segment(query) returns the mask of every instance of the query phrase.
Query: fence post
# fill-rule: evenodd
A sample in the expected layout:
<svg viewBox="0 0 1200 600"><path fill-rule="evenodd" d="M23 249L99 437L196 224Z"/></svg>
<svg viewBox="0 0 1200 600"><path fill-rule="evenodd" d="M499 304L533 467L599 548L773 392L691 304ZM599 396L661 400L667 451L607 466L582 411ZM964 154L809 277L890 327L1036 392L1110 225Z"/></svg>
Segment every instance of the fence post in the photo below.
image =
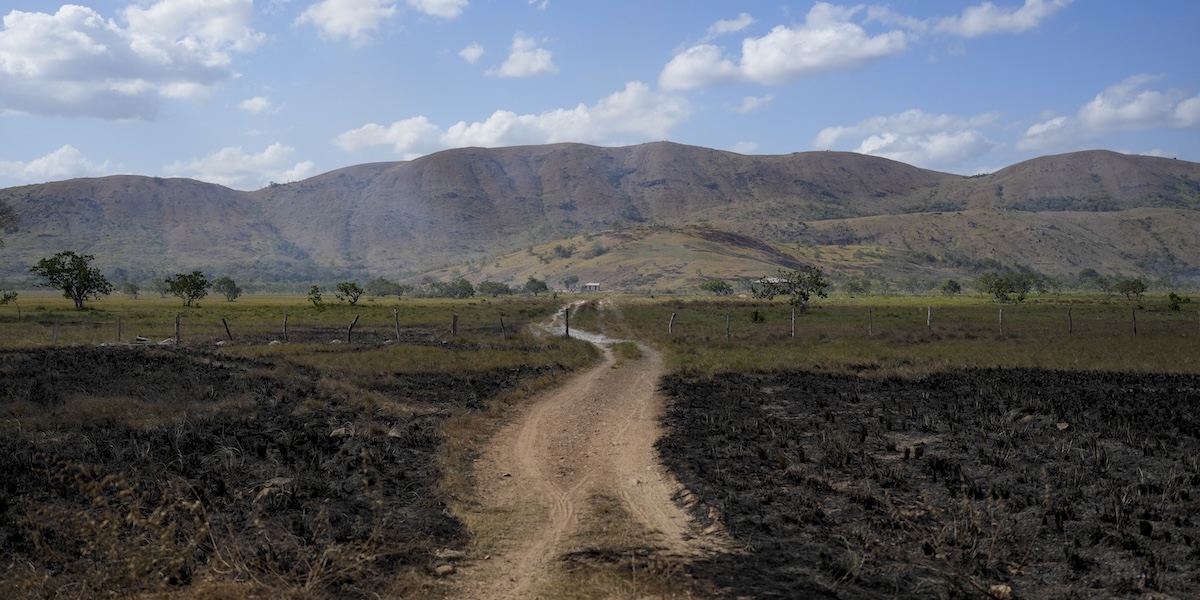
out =
<svg viewBox="0 0 1200 600"><path fill-rule="evenodd" d="M674 312L673 312L670 319L668 326L668 334L671 335L673 334L673 324L676 317L676 313Z"/></svg>
<svg viewBox="0 0 1200 600"><path fill-rule="evenodd" d="M791 310L791 337L794 338L796 337L796 308L793 303Z"/></svg>
<svg viewBox="0 0 1200 600"><path fill-rule="evenodd" d="M400 326L398 314L398 309L394 309L394 321L396 337L396 343L398 344L400 341Z"/></svg>
<svg viewBox="0 0 1200 600"><path fill-rule="evenodd" d="M569 305L564 310L565 337L570 338L569 312Z"/></svg>
<svg viewBox="0 0 1200 600"><path fill-rule="evenodd" d="M507 339L507 334L502 315L499 318L502 337L502 339Z"/></svg>
<svg viewBox="0 0 1200 600"><path fill-rule="evenodd" d="M228 338L231 342L233 340L228 323L227 322L226 318L222 317L222 322Z"/></svg>
<svg viewBox="0 0 1200 600"><path fill-rule="evenodd" d="M1068 333L1071 334L1073 333L1073 324L1072 307L1068 305L1068 320L1069 324Z"/></svg>
<svg viewBox="0 0 1200 600"><path fill-rule="evenodd" d="M283 338L286 343L288 340L288 314L285 312L283 320Z"/></svg>
<svg viewBox="0 0 1200 600"><path fill-rule="evenodd" d="M868 336L873 338L873 308L869 308L868 317Z"/></svg>
<svg viewBox="0 0 1200 600"><path fill-rule="evenodd" d="M355 318L350 324L347 331L347 343L351 343L351 337L353 329L357 323L359 319L359 315L356 314Z"/></svg>
<svg viewBox="0 0 1200 600"><path fill-rule="evenodd" d="M174 341L177 346L180 342L180 322L181 318L178 313L175 318L175 326Z"/></svg>
<svg viewBox="0 0 1200 600"><path fill-rule="evenodd" d="M117 342L119 343L122 338L122 322L119 316L116 321L116 326Z"/></svg>
<svg viewBox="0 0 1200 600"><path fill-rule="evenodd" d="M455 312L452 316L451 333L452 337L457 337L458 333L458 316Z"/></svg>
<svg viewBox="0 0 1200 600"><path fill-rule="evenodd" d="M1132 308L1131 309L1133 329L1133 335L1137 335L1136 307Z"/></svg>
<svg viewBox="0 0 1200 600"><path fill-rule="evenodd" d="M727 312L725 328L726 340L727 342L731 341L731 310L728 310Z"/></svg>
<svg viewBox="0 0 1200 600"><path fill-rule="evenodd" d="M999 308L999 335L1003 336L1003 308Z"/></svg>

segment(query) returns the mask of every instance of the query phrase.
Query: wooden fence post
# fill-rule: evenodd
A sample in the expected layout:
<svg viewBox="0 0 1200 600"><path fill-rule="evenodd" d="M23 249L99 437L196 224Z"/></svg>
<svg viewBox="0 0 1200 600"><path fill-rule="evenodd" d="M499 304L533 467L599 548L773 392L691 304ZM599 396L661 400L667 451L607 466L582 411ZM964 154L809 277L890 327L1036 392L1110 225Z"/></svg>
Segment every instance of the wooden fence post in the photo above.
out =
<svg viewBox="0 0 1200 600"><path fill-rule="evenodd" d="M400 343L400 326L398 314L398 309L394 309L394 321L396 337L396 343Z"/></svg>
<svg viewBox="0 0 1200 600"><path fill-rule="evenodd" d="M1136 307L1132 308L1131 309L1133 329L1133 335L1137 336L1137 326L1136 311Z"/></svg>
<svg viewBox="0 0 1200 600"><path fill-rule="evenodd" d="M233 340L231 332L228 324L226 318L222 317L222 322L228 338L231 342Z"/></svg>
<svg viewBox="0 0 1200 600"><path fill-rule="evenodd" d="M177 346L180 342L180 322L181 318L178 313L175 318L175 326L174 341Z"/></svg>
<svg viewBox="0 0 1200 600"><path fill-rule="evenodd" d="M286 343L288 340L288 314L285 312L283 320L283 338Z"/></svg>
<svg viewBox="0 0 1200 600"><path fill-rule="evenodd" d="M564 309L565 336L566 337L570 337L569 312L569 306Z"/></svg>
<svg viewBox="0 0 1200 600"><path fill-rule="evenodd" d="M452 316L451 333L452 337L457 337L458 333L458 316L455 312Z"/></svg>
<svg viewBox="0 0 1200 600"><path fill-rule="evenodd" d="M668 326L668 334L671 335L673 334L673 324L675 320L676 316L677 313L673 312L670 319Z"/></svg>
<svg viewBox="0 0 1200 600"><path fill-rule="evenodd" d="M791 310L791 337L794 338L796 337L796 308L793 303Z"/></svg>
<svg viewBox="0 0 1200 600"><path fill-rule="evenodd" d="M869 308L868 317L868 336L873 338L873 308Z"/></svg>
<svg viewBox="0 0 1200 600"><path fill-rule="evenodd" d="M1073 333L1073 322L1072 307L1068 305L1068 322L1069 324L1068 333L1071 334Z"/></svg>
<svg viewBox="0 0 1200 600"><path fill-rule="evenodd" d="M116 321L116 326L117 342L119 343L122 338L122 322L119 316Z"/></svg>
<svg viewBox="0 0 1200 600"><path fill-rule="evenodd" d="M731 310L727 310L725 329L726 338L727 342L731 341Z"/></svg>
<svg viewBox="0 0 1200 600"><path fill-rule="evenodd" d="M1003 336L1003 308L999 308L999 335Z"/></svg>
<svg viewBox="0 0 1200 600"><path fill-rule="evenodd" d="M347 343L351 343L351 337L353 329L359 320L360 315L356 314L355 318L350 324L347 331Z"/></svg>
<svg viewBox="0 0 1200 600"><path fill-rule="evenodd" d="M932 310L931 306L927 306L927 333L931 333L932 321Z"/></svg>

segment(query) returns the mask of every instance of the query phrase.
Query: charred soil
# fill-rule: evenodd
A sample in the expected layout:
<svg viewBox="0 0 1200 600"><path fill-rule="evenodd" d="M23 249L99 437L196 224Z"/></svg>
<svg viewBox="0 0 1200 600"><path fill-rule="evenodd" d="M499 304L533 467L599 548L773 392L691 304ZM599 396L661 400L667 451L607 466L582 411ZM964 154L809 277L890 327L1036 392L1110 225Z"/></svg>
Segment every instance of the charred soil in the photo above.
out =
<svg viewBox="0 0 1200 600"><path fill-rule="evenodd" d="M691 571L731 597L930 598L981 597L1001 598L1200 597L1200 411L1200 377L1017 369L956 371L909 380L793 372L666 378L664 386L672 400L665 417L669 434L658 444L665 463L699 499L694 517L722 521L744 550L693 563Z"/></svg>

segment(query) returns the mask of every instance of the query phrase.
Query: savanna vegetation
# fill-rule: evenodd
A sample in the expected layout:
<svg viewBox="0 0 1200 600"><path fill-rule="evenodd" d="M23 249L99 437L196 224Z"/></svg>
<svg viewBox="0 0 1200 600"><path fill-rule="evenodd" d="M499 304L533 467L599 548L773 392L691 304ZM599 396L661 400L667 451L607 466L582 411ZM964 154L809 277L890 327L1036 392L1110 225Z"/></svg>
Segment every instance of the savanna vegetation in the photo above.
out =
<svg viewBox="0 0 1200 600"><path fill-rule="evenodd" d="M1200 482L1195 391L1200 388L1200 317L1182 297L1108 295L1036 296L1005 304L988 295L958 293L917 298L822 296L809 287L808 307L792 330L792 294L772 300L725 295L667 299L640 297L585 302L572 311L571 326L650 344L665 353L671 375L662 383L670 401L661 457L688 489L697 520L722 523L739 552L649 572L643 554L604 558L633 577L672 572L680 596L774 597L802 592L812 597L1088 597L1160 593L1187 598L1200 592L1194 564L1200 554L1195 485ZM53 294L22 294L22 310L0 306L0 473L0 539L5 540L0 589L5 598L162 594L178 597L442 597L439 575L470 551L470 533L453 515L470 492L470 462L485 436L524 398L597 358L583 342L533 334L527 325L547 319L562 301L546 297L402 300L368 294L355 304L327 302L318 298L255 296L182 308L178 299L104 297L82 311ZM637 346L620 344L619 360L638 360ZM591 593L581 572L580 598Z"/></svg>

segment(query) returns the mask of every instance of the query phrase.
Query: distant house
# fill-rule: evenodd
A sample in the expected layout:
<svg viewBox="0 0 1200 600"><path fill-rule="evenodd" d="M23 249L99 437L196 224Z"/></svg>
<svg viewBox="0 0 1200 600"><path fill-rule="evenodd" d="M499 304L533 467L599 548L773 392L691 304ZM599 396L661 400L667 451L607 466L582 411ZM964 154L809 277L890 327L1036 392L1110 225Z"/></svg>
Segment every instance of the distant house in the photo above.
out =
<svg viewBox="0 0 1200 600"><path fill-rule="evenodd" d="M593 282L594 283L586 283L582 284L581 288L581 292L599 292L601 288L601 284Z"/></svg>

